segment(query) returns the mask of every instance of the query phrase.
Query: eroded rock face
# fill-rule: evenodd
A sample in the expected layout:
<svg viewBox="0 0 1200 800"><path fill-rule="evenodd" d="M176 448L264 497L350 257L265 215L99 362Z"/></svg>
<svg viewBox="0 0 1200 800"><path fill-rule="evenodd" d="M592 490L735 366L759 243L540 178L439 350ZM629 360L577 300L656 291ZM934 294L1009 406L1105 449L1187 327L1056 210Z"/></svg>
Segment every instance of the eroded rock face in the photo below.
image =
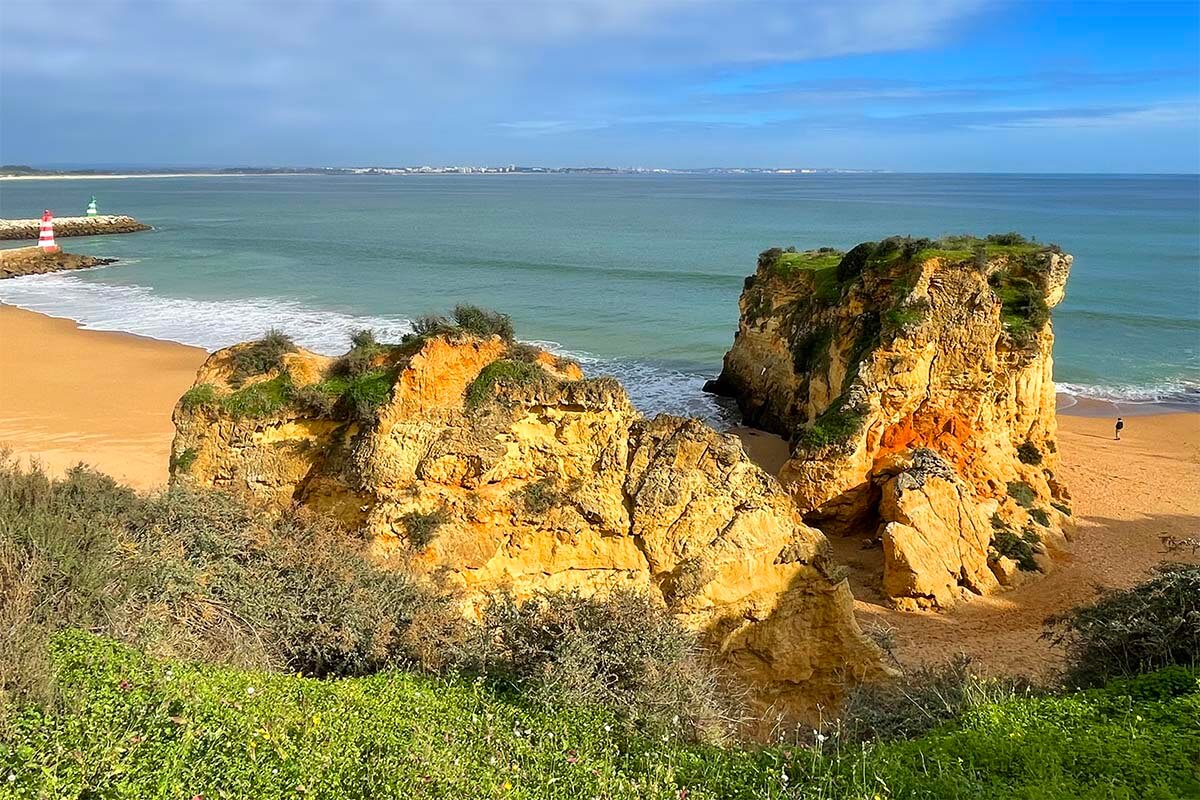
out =
<svg viewBox="0 0 1200 800"><path fill-rule="evenodd" d="M1011 550L1034 549L1040 569L1052 563L1042 555L1063 546L1068 492L1056 479L1057 459L1050 309L1062 299L1072 256L1007 235L994 242L959 238L941 242L894 240L860 245L849 252L765 253L741 296L739 329L721 374L709 389L736 398L748 423L787 436L793 450L779 477L808 521L832 535L871 535L883 524L886 561L894 566L884 588L901 606L946 607L965 593L991 592L997 586L987 565ZM925 448L952 472L912 486L894 464ZM962 521L953 537L947 534L953 518Z"/></svg>
<svg viewBox="0 0 1200 800"><path fill-rule="evenodd" d="M511 347L498 338L437 336L376 355L368 374L386 377L386 395L369 413L350 416L340 405L318 414L297 399L254 415L236 416L246 392L280 381L277 371L247 380L236 390L232 378L238 347L212 355L175 411L174 480L231 489L280 506L293 503L334 515L364 533L375 557L425 574L456 590L470 604L479 604L498 589L526 597L539 590L635 587L661 600L683 623L703 633L714 650L752 687L763 704L806 716L837 698L846 683L883 674L878 651L857 628L847 583L833 576L825 536L806 525L780 485L747 459L736 438L718 433L699 421L672 417L641 419L618 383L610 379L583 380L577 364L525 351L521 367L513 367ZM339 367L328 359L301 351L283 357L294 395L303 399L318 390Z"/></svg>

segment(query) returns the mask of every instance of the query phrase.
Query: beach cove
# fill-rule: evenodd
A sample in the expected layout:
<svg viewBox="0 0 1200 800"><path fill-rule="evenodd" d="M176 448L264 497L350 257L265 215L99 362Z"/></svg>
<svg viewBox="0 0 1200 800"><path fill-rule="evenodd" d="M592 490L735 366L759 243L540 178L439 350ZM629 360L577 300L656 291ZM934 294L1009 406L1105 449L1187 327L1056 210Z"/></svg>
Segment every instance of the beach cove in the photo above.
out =
<svg viewBox="0 0 1200 800"><path fill-rule="evenodd" d="M1059 441L1064 481L1072 492L1077 524L1072 558L1048 575L1000 595L979 598L941 614L905 613L859 599L854 609L862 626L884 626L895 631L896 655L907 664L936 663L963 651L989 672L1043 677L1057 665L1059 656L1040 637L1045 617L1087 601L1098 586L1125 587L1144 577L1156 564L1173 559L1163 548L1160 536L1193 537L1200 510L1200 413L1145 413L1130 417L1122 441L1113 442L1111 410L1095 402L1059 415ZM115 332L81 330L75 323L0 305L0 407L0 444L20 460L36 459L57 475L77 463L86 463L144 491L166 484L172 436L172 410L208 354L202 349ZM769 472L776 472L787 451L778 437L744 428L736 430L748 454ZM837 554L850 566L852 587L868 573L855 571L855 553Z"/></svg>

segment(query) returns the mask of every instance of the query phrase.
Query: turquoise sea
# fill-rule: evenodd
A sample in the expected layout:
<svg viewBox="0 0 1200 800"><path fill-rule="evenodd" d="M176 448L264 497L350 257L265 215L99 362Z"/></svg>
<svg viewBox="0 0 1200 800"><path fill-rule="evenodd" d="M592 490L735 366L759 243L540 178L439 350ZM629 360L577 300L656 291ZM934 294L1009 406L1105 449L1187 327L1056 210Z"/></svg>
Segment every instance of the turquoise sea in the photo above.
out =
<svg viewBox="0 0 1200 800"><path fill-rule="evenodd" d="M556 175L304 176L20 181L0 183L0 217L34 217L47 207L64 216L82 213L90 195L97 195L102 213L130 213L156 228L143 234L67 240L72 252L119 257L121 263L99 270L0 281L0 301L79 321L84 327L125 331L214 348L280 327L317 351L342 352L353 329L371 326L384 336L399 337L412 317L468 301L511 313L521 337L578 357L589 372L616 374L644 412L670 411L717 418L722 412L699 388L716 372L736 329L738 295L759 251L771 246L841 247L894 234L929 236L1014 230L1061 246L1076 257L1065 303L1056 310L1056 378L1062 392L1131 401L1200 404L1200 176L818 174L814 175Z"/></svg>

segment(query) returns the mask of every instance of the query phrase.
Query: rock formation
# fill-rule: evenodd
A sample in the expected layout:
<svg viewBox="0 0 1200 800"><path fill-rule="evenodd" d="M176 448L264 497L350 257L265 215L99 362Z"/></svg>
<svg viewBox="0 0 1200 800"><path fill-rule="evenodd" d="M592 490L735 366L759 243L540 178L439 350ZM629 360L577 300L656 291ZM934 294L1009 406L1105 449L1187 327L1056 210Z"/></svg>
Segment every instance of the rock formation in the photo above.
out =
<svg viewBox="0 0 1200 800"><path fill-rule="evenodd" d="M0 250L0 279L31 275L90 268L115 263L118 259L110 258L102 258L58 252L47 252L36 247L24 247Z"/></svg>
<svg viewBox="0 0 1200 800"><path fill-rule="evenodd" d="M364 534L375 557L435 578L475 606L500 589L525 597L541 590L634 587L650 593L708 641L730 667L754 687L761 704L805 715L836 699L846 682L883 674L878 651L862 635L854 619L848 583L834 574L825 537L805 524L777 481L748 461L737 440L692 419L639 417L619 383L607 378L585 380L577 364L497 336L479 336L452 329L433 332L394 347L365 342L337 361L297 349L279 354L264 374L246 376L244 365L264 363L262 343L241 345L212 354L176 409L172 469L175 481L226 488L280 506L293 503L335 516Z"/></svg>
<svg viewBox="0 0 1200 800"><path fill-rule="evenodd" d="M130 216L118 215L98 215L77 217L58 217L54 219L54 230L56 237L85 236L139 232L148 230L152 228ZM38 240L40 228L40 219L0 219L0 240L27 239Z"/></svg>
<svg viewBox="0 0 1200 800"><path fill-rule="evenodd" d="M1050 554L1064 547L1069 495L1056 478L1055 393L1052 375L1050 309L1061 301L1072 258L1055 247L1033 244L1012 233L987 238L953 237L935 242L900 238L861 244L846 253L828 249L803 253L766 250L742 292L740 325L720 375L707 389L736 398L747 423L787 437L793 450L779 477L808 521L830 534L879 539L884 550L883 589L900 608L947 607L965 596L992 592L1019 579L1021 572L1050 568Z"/></svg>

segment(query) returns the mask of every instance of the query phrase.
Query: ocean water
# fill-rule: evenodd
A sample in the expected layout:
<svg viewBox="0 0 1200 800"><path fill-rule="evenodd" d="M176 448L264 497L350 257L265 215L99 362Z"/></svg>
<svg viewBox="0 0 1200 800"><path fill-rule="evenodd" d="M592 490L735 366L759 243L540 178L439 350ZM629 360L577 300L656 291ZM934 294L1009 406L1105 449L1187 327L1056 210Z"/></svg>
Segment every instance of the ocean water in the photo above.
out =
<svg viewBox="0 0 1200 800"><path fill-rule="evenodd" d="M1076 257L1065 301L1056 311L1055 379L1067 393L1130 401L1200 404L1200 176L890 175L324 176L22 181L0 183L0 217L34 217L47 207L62 215L81 214L90 195L97 195L102 213L130 213L156 228L143 234L67 240L70 251L121 258L112 268L0 281L0 301L79 321L88 328L126 331L215 349L279 326L319 352L342 353L353 330L371 326L384 338L402 335L412 317L469 302L509 312L521 337L579 358L589 373L620 377L643 412L686 413L717 420L725 412L699 388L717 372L736 328L738 294L760 251L770 246L841 247L894 234L929 236L1014 230L1061 246Z"/></svg>

